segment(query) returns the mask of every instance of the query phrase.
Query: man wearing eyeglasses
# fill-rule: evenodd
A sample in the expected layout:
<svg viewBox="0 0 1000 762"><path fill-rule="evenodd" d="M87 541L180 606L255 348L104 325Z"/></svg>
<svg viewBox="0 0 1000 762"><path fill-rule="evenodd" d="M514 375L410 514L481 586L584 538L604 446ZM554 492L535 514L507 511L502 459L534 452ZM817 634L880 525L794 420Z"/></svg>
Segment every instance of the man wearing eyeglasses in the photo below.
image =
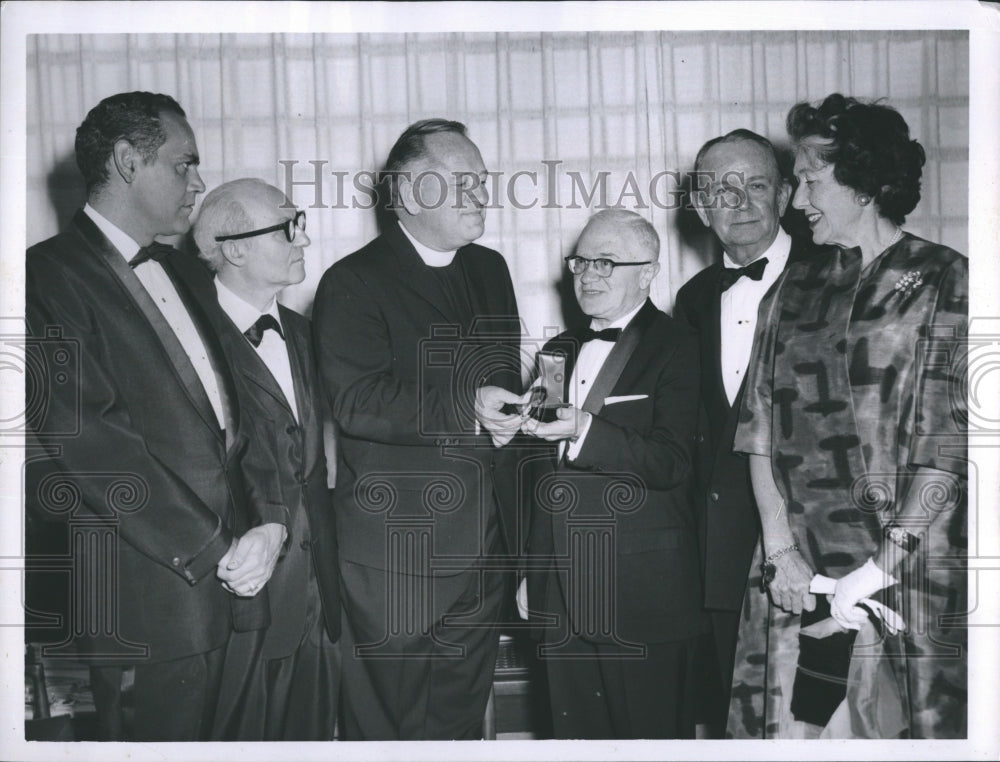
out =
<svg viewBox="0 0 1000 762"><path fill-rule="evenodd" d="M529 575L519 591L519 610L542 627L541 657L547 668L554 733L558 738L694 738L695 650L701 626L701 598L695 515L690 496L698 400L699 362L694 333L657 309L649 299L649 288L659 268L659 238L650 224L637 213L606 209L590 218L568 263L580 309L590 318L588 326L562 333L542 350L566 357L564 403L551 414L525 419L523 431L553 443L550 460L535 474L528 555Z"/></svg>
<svg viewBox="0 0 1000 762"><path fill-rule="evenodd" d="M256 595L270 574L285 535L286 511L243 473L250 453L261 454L258 438L247 434L234 379L204 306L194 297L194 285L208 280L199 261L154 239L186 233L196 196L204 191L195 136L179 104L168 95L133 92L110 96L91 109L76 133L76 159L87 185L88 201L63 233L29 248L26 261L26 318L40 349L54 338L67 357L55 358L46 384L25 388L29 398L44 399L46 410L33 421L33 431L49 457L30 456L26 472L26 503L41 514L58 515L91 528L114 528L113 543L74 543L73 615L81 630L73 643L88 662L101 741L190 741L230 738L224 725L240 706L222 701L225 670L242 671L226 650L238 631L259 629L267 624L266 599ZM70 512L56 498L60 492L78 497ZM105 588L86 584L91 570Z"/></svg>
<svg viewBox="0 0 1000 762"><path fill-rule="evenodd" d="M222 184L206 196L193 229L201 258L215 274L215 292L226 317L218 328L227 335L234 372L239 375L247 392L243 405L275 459L272 467L257 477L270 480L288 512L288 536L283 553L266 585L272 621L264 633L240 634L240 644L254 657L252 673L224 682L225 689L246 693L235 736L242 740L307 741L333 740L337 713L340 667L340 604L337 550L323 441L323 402L312 352L309 320L276 302L281 290L305 279L304 253L309 244L304 211L297 211L280 190L258 179L241 179Z"/></svg>
<svg viewBox="0 0 1000 762"><path fill-rule="evenodd" d="M501 607L506 598L501 556L517 556L517 506L510 496L516 477L507 444L519 430L521 415L503 406L521 401L520 324L511 278L500 253L473 243L483 235L487 198L484 160L461 123L431 118L409 126L390 150L386 166L395 216L373 242L335 263L322 278L314 303L313 328L324 389L340 431L335 504L343 586L343 737L347 740L479 739L495 667Z"/></svg>

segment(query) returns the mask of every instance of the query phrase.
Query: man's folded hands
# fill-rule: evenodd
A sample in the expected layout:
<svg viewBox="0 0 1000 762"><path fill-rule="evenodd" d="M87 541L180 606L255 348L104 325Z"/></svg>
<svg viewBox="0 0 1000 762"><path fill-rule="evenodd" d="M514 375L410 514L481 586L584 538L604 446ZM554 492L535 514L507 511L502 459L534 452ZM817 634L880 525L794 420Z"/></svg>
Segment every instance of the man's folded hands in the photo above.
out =
<svg viewBox="0 0 1000 762"><path fill-rule="evenodd" d="M272 574L288 532L283 524L269 523L248 530L242 537L234 540L230 548L217 565L217 575L225 589L241 597L251 597L257 594L267 582Z"/></svg>

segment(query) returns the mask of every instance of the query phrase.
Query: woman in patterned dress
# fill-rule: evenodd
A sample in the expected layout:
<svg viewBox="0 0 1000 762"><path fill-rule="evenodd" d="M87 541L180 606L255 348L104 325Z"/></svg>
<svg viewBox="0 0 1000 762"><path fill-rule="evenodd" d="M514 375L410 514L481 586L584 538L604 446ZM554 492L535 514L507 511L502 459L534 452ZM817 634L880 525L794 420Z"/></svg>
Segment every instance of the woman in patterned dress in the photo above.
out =
<svg viewBox="0 0 1000 762"><path fill-rule="evenodd" d="M806 215L815 243L831 245L822 254L787 268L762 306L734 450L748 453L763 532L755 567L759 589L749 588L741 625L728 734L732 737L807 738L822 737L953 738L966 736L965 576L967 499L964 343L967 321L967 258L952 250L902 231L900 226L919 201L923 150L895 109L833 94L817 107L800 102L788 113L787 128L796 145L795 173L798 184L792 203Z"/></svg>

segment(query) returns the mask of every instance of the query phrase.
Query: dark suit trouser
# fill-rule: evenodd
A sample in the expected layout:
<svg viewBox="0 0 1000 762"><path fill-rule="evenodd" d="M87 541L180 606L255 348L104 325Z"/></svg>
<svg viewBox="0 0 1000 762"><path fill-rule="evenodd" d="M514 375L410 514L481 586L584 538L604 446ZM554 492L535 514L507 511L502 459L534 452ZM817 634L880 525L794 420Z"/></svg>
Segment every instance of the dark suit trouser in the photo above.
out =
<svg viewBox="0 0 1000 762"><path fill-rule="evenodd" d="M621 658L621 646L596 643L571 635L567 641L564 627L546 631L546 644L561 644L558 650L575 655L568 658L542 657L547 670L554 737L564 739L675 739L694 738L697 718L699 684L703 677L698 656L700 635L672 642L647 644L644 658ZM563 595L549 588L547 611L558 614L560 622L569 622Z"/></svg>
<svg viewBox="0 0 1000 762"><path fill-rule="evenodd" d="M500 614L508 585L504 573L474 568L453 576L431 578L433 602L428 602L419 592L428 578L388 574L384 571L346 562L341 564L344 599L341 642L343 662L343 740L441 740L482 738L482 723L492 681L498 649ZM422 626L415 631L399 608L387 612L387 581L396 586L404 606L427 606Z"/></svg>
<svg viewBox="0 0 1000 762"><path fill-rule="evenodd" d="M662 739L695 737L697 676L695 667L697 640L693 638L683 641L647 645L646 659L628 659L614 658L617 647L588 643L592 654L565 659L546 659L554 737L566 739Z"/></svg>
<svg viewBox="0 0 1000 762"><path fill-rule="evenodd" d="M92 687L99 728L99 741L206 741L213 737L218 697L221 683L226 648L220 648L209 652L164 662L123 666L92 666L90 670ZM124 684L133 676L131 688Z"/></svg>
<svg viewBox="0 0 1000 762"><path fill-rule="evenodd" d="M729 705L740 616L740 611L710 610L712 625L712 640L714 647L715 669L710 671L710 676L716 683L709 709L710 713L707 719L710 726L720 739L725 736L717 733L724 733L728 719Z"/></svg>
<svg viewBox="0 0 1000 762"><path fill-rule="evenodd" d="M306 630L298 647L287 657L269 659L261 655L265 630L233 634L226 656L227 664L221 692L223 702L234 710L222 721L217 721L217 740L272 741L333 741L337 717L341 666L340 645L330 642L324 627L318 589L312 573L303 595L307 596Z"/></svg>

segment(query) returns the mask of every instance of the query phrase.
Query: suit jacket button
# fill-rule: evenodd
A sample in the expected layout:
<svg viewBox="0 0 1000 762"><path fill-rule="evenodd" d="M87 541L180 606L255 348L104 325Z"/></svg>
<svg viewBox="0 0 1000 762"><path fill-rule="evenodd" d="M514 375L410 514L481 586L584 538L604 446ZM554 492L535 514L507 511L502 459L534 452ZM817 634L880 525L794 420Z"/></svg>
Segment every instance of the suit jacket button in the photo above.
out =
<svg viewBox="0 0 1000 762"><path fill-rule="evenodd" d="M181 563L180 559L175 557L176 558L173 558L171 563L174 567L178 567L182 564Z"/></svg>
<svg viewBox="0 0 1000 762"><path fill-rule="evenodd" d="M718 492L713 491L710 495L711 500L714 501L718 501L720 496Z"/></svg>
<svg viewBox="0 0 1000 762"><path fill-rule="evenodd" d="M288 425L286 428L286 432L288 435L292 435L296 433L297 427L294 425Z"/></svg>
<svg viewBox="0 0 1000 762"><path fill-rule="evenodd" d="M293 475L295 480L301 482L302 478L303 478L303 474L301 470L296 470Z"/></svg>
<svg viewBox="0 0 1000 762"><path fill-rule="evenodd" d="M307 540L302 540L300 543L300 548L307 551L311 548L311 543Z"/></svg>

